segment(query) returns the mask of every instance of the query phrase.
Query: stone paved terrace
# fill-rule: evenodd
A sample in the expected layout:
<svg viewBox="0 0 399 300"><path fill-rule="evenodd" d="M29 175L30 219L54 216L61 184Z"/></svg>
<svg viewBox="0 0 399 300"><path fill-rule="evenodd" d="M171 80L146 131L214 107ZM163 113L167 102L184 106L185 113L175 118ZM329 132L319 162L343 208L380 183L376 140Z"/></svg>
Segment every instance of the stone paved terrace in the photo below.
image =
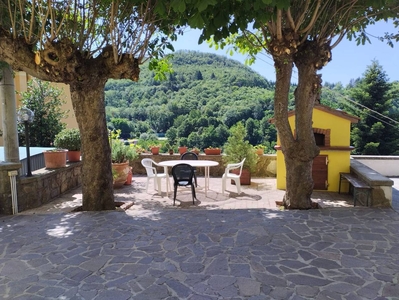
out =
<svg viewBox="0 0 399 300"><path fill-rule="evenodd" d="M221 179L211 178L211 188L207 200L202 190L198 189L199 202L193 208L189 189L178 191L179 205L173 207L171 199L157 195L150 184L150 194L145 194L145 177L134 177L134 183L116 191L117 201L134 201L134 205L125 211L85 212L70 212L80 204L81 194L79 189L65 195L50 205L14 216L0 217L0 299L187 299L194 300L219 299L399 299L399 214L394 210L351 206L351 197L329 193L313 193L313 200L323 202L322 208L307 211L281 210L274 203L282 198L283 192L275 189L275 179L254 179L251 187L244 187L242 196L232 193L221 195ZM394 189L395 208L398 196ZM228 184L229 192L236 188Z"/></svg>

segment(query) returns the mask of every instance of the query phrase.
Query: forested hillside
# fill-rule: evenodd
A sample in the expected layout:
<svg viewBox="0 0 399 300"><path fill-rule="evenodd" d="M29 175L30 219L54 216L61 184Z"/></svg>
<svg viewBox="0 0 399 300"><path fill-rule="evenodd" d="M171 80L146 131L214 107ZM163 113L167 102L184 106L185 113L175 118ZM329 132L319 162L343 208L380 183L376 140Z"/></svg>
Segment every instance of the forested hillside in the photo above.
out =
<svg viewBox="0 0 399 300"><path fill-rule="evenodd" d="M180 143L201 148L208 146L222 146L227 139L229 128L239 121L244 121L250 141L254 145L269 141L276 141L276 135L274 126L267 123L273 112L274 83L265 79L254 71L240 63L224 57L212 54L189 51L175 52L172 62L174 73L170 74L168 80L162 81L154 81L154 75L146 66L142 68L139 82L133 82L126 80L111 80L107 83L105 92L106 100L107 121L109 126L121 129L123 137L138 137L144 133L151 133L166 134L175 143Z"/></svg>
<svg viewBox="0 0 399 300"><path fill-rule="evenodd" d="M243 120L247 134L247 138L252 145L263 144L270 148L276 140L276 129L268 121L273 115L274 82L267 80L239 62L213 54L190 51L178 51L171 60L174 72L165 81L156 81L152 72L148 70L148 66L142 66L139 83L126 80L111 80L107 83L105 93L107 120L109 128L121 129L123 138L150 138L156 134L160 136L166 135L171 144L175 145L179 144L202 149L209 146L216 147L223 146L229 135L229 127ZM395 122L399 115L399 82L389 82L380 66L373 62L371 72L365 65L365 77L355 79L345 87L339 83L324 83L320 102L334 108L338 108L365 119L370 117L369 124L362 138L358 128L364 126L360 123L354 126L352 141L357 147L354 153L371 154L399 154L398 147L386 147L392 152L382 151L384 140L383 131L393 127L399 131ZM385 84L384 93L385 101L383 106L369 104L379 102L383 92L373 92L368 90L368 85L363 83L369 72L375 74L376 79L370 81ZM391 145L398 138L395 134L391 134ZM377 113L385 115L394 121L385 119ZM368 145L357 142L367 140ZM372 109L378 110L373 114ZM366 104L369 108L361 106Z"/></svg>

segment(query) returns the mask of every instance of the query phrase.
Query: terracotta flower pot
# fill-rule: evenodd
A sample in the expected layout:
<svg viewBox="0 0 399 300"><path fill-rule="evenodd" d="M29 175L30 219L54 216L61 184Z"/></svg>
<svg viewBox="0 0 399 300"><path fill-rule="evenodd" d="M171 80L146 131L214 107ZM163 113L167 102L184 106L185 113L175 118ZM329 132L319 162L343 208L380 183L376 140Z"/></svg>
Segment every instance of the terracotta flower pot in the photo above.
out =
<svg viewBox="0 0 399 300"><path fill-rule="evenodd" d="M258 149L256 149L257 156L258 154L259 156L264 154L264 149L260 148Z"/></svg>
<svg viewBox="0 0 399 300"><path fill-rule="evenodd" d="M49 169L59 168L66 167L66 160L67 150L63 149L58 149L60 150L53 150L45 151L43 152L45 163L45 167Z"/></svg>
<svg viewBox="0 0 399 300"><path fill-rule="evenodd" d="M159 153L160 147L151 147L151 153L154 155L158 155Z"/></svg>
<svg viewBox="0 0 399 300"><path fill-rule="evenodd" d="M123 163L113 163L112 166L113 169L116 174L114 178L113 184L115 188L117 188L123 186L127 180L128 175L130 170L129 163L130 162L125 162Z"/></svg>
<svg viewBox="0 0 399 300"><path fill-rule="evenodd" d="M181 155L185 153L185 151L186 153L188 148L185 146L181 146L179 147L178 148L179 154Z"/></svg>
<svg viewBox="0 0 399 300"><path fill-rule="evenodd" d="M208 149L204 149L205 154L208 155L220 155L221 153L221 149L219 148L206 148Z"/></svg>
<svg viewBox="0 0 399 300"><path fill-rule="evenodd" d="M247 169L243 169L240 178L240 184L243 185L250 185L251 183L251 172ZM232 170L231 173L239 174L239 170ZM236 185L235 184L234 180L231 180L231 184L234 185Z"/></svg>
<svg viewBox="0 0 399 300"><path fill-rule="evenodd" d="M132 169L133 168L129 167L129 170L126 181L124 184L125 185L131 185L132 183L132 178L133 176Z"/></svg>
<svg viewBox="0 0 399 300"><path fill-rule="evenodd" d="M67 157L69 162L76 162L80 161L81 153L81 151L73 151L69 150L67 153Z"/></svg>

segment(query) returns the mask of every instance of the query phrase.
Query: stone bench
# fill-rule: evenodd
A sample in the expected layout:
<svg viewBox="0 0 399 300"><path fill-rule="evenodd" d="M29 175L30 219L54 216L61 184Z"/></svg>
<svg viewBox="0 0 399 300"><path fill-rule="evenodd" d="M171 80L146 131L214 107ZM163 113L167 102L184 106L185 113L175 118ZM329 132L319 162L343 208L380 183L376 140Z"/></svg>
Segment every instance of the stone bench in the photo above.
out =
<svg viewBox="0 0 399 300"><path fill-rule="evenodd" d="M347 181L352 187L353 191L353 194L354 206L356 206L356 202L358 199L360 203L361 201L361 197L365 197L367 201L363 204L370 207L370 203L371 190L372 190L371 186L359 178L355 175L350 173L340 173L339 189L339 193L341 193L341 185L343 180Z"/></svg>

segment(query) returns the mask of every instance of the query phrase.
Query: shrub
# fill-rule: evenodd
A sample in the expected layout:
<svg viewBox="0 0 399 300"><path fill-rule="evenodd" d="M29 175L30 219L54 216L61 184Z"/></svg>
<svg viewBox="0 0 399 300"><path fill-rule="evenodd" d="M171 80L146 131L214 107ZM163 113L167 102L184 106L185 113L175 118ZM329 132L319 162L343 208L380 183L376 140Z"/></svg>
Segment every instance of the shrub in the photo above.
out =
<svg viewBox="0 0 399 300"><path fill-rule="evenodd" d="M54 146L58 148L70 150L68 151L80 151L81 149L81 139L79 130L75 128L71 129L65 129L59 132L55 137L54 142Z"/></svg>
<svg viewBox="0 0 399 300"><path fill-rule="evenodd" d="M225 155L223 159L226 164L231 163L240 163L245 157L244 168L251 170L249 171L254 171L258 160L258 156L255 151L254 147L248 141L244 140L246 133L244 125L240 122L230 128L230 136L227 141L223 148Z"/></svg>

